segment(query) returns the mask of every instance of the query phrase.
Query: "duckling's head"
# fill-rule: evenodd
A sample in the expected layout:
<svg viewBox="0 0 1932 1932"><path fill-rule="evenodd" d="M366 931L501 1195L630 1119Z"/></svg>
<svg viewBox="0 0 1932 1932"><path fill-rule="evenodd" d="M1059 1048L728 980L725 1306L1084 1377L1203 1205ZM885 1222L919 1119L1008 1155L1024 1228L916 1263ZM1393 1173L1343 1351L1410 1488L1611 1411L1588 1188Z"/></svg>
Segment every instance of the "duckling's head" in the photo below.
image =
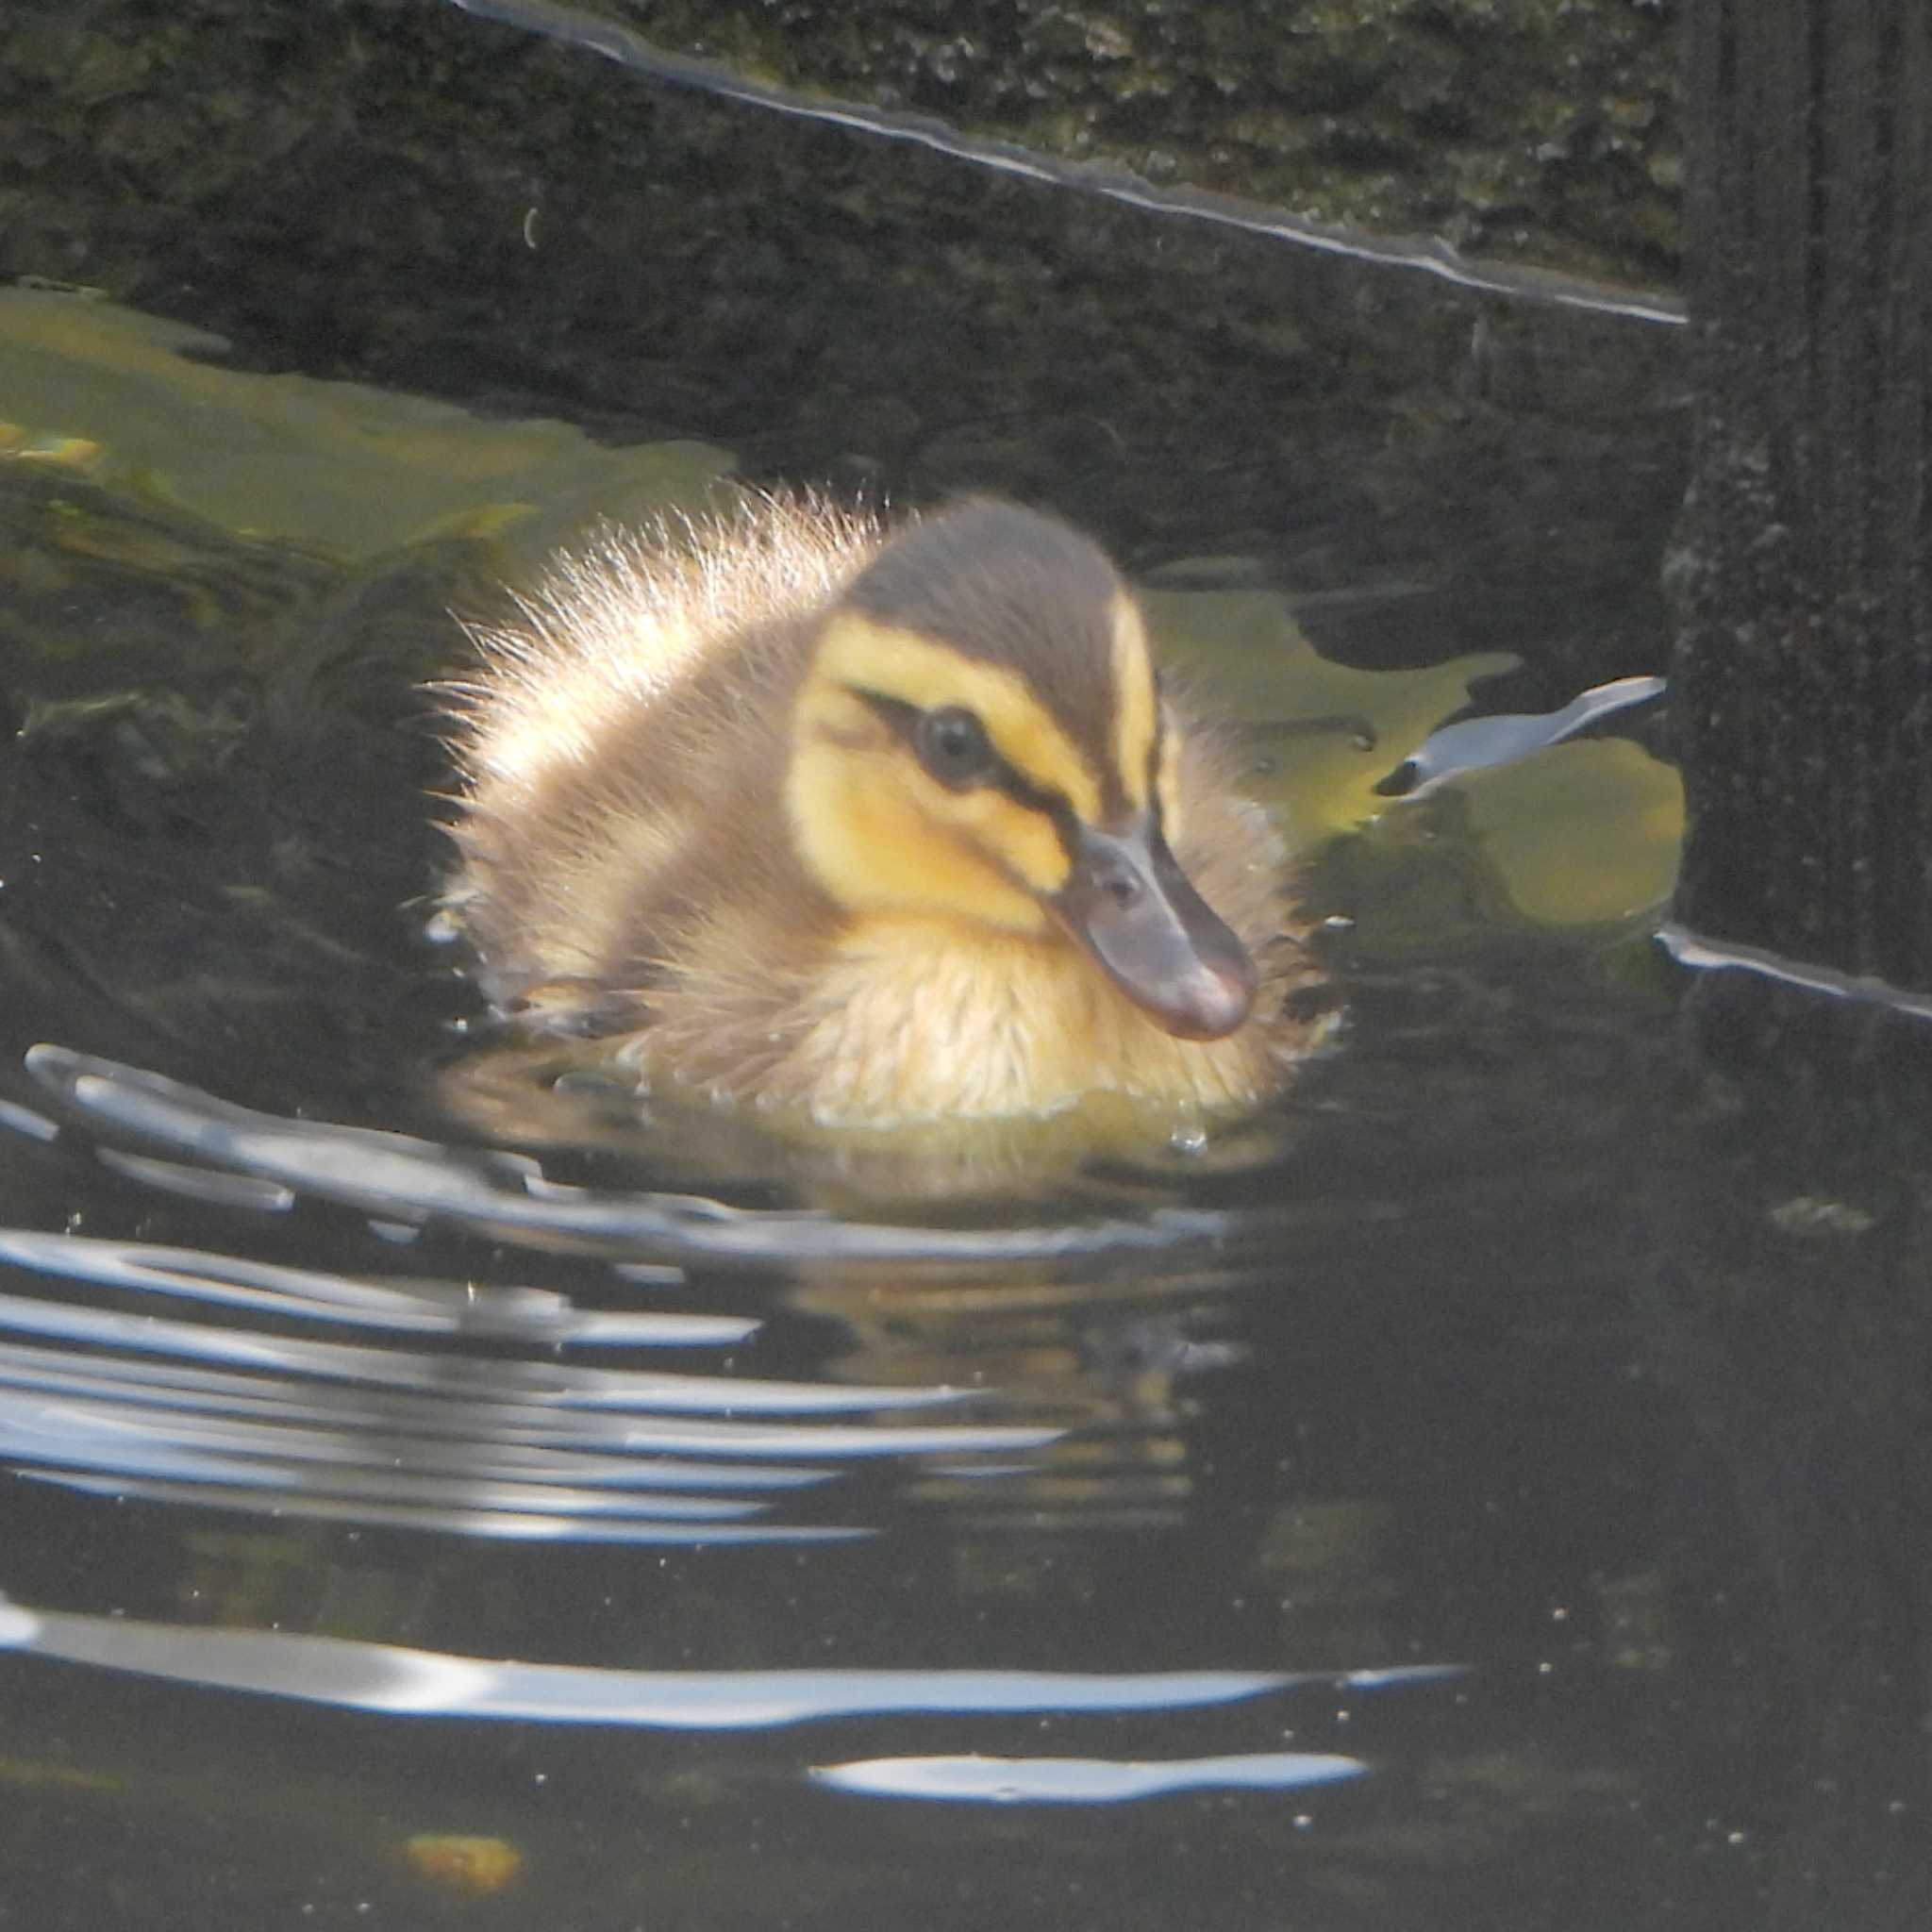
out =
<svg viewBox="0 0 1932 1932"><path fill-rule="evenodd" d="M1124 996L1170 1034L1206 1041L1232 1033L1250 1014L1257 977L1247 949L1194 889L1171 850L1180 833L1179 730L1161 695L1140 608L1103 551L1058 520L1005 503L972 500L902 531L884 545L820 621L796 708L785 801L801 857L824 891L855 922L910 920L949 924L983 940L1079 947Z"/></svg>

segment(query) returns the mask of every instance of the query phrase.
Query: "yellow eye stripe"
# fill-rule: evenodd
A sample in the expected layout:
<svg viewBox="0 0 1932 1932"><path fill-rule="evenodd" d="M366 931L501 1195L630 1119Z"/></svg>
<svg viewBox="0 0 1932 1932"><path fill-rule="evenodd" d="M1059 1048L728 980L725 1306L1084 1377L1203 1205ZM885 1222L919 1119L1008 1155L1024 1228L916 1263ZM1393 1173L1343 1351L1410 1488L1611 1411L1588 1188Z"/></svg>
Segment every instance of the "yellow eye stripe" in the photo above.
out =
<svg viewBox="0 0 1932 1932"><path fill-rule="evenodd" d="M849 610L833 618L820 638L813 682L873 691L926 710L960 705L976 714L1003 760L1038 791L1063 797L1082 822L1098 823L1102 808L1101 779L1016 672L971 658L921 634L880 625ZM1149 724L1141 741L1140 794L1144 801L1146 748L1151 740L1151 691Z"/></svg>
<svg viewBox="0 0 1932 1932"><path fill-rule="evenodd" d="M1111 610L1111 672L1115 701L1114 758L1119 779L1130 808L1137 813L1145 809L1158 716L1153 669L1143 622L1133 601L1124 594L1116 596Z"/></svg>
<svg viewBox="0 0 1932 1932"><path fill-rule="evenodd" d="M1183 838L1180 771L1181 736L1171 715L1164 713L1165 727L1160 740L1159 767L1156 782L1163 832L1171 843Z"/></svg>

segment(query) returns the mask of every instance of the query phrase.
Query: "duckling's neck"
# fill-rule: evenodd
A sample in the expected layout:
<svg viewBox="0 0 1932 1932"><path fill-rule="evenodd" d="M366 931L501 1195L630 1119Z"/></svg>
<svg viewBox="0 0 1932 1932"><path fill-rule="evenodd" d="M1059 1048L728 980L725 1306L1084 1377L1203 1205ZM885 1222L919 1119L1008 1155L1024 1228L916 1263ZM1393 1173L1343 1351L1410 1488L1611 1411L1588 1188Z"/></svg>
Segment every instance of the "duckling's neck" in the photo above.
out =
<svg viewBox="0 0 1932 1932"><path fill-rule="evenodd" d="M1265 1089L1265 1050L1254 1027L1207 1045L1174 1040L1119 993L1086 956L1057 937L1036 939L950 918L892 914L858 918L839 936L807 1025L789 1058L822 1123L883 1126L924 1120L961 1120L1051 1113L1104 1091L1174 1109L1250 1105Z"/></svg>

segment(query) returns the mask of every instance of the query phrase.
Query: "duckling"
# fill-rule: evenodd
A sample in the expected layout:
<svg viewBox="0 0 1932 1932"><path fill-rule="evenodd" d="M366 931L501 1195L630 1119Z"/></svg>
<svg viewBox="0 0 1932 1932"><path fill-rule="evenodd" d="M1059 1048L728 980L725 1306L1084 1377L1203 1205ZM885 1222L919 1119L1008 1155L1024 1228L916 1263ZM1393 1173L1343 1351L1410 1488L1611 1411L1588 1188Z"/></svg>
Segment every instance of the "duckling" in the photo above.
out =
<svg viewBox="0 0 1932 1932"><path fill-rule="evenodd" d="M1053 1114L1102 1094L1183 1115L1248 1108L1281 1086L1308 1037L1286 995L1313 975L1290 903L1284 850L1259 808L1239 796L1229 741L1189 718L1162 687L1137 601L1101 548L1058 518L994 499L970 499L894 528L808 497L771 496L677 533L613 534L558 563L508 624L479 632L481 674L455 692L460 867L446 894L495 1007L528 1028L590 1033L647 1084L688 1083L711 1096L832 1127L882 1128Z"/></svg>

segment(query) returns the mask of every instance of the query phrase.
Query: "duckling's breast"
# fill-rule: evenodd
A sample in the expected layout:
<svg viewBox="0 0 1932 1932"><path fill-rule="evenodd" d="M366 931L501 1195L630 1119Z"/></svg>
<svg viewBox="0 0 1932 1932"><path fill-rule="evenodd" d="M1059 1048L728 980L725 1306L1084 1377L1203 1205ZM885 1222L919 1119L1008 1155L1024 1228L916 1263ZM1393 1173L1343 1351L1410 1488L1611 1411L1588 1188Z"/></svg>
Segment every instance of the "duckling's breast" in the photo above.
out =
<svg viewBox="0 0 1932 1932"><path fill-rule="evenodd" d="M1170 1108L1221 1108L1250 1105L1266 1091L1268 1057L1259 1028L1206 1045L1174 1040L1122 997L1085 957L1058 939L1036 940L935 921L875 918L853 927L832 950L799 1026L782 1084L808 1095L809 1111L824 1124L871 1124L1049 1114L1072 1107L1091 1093L1109 1092Z"/></svg>

